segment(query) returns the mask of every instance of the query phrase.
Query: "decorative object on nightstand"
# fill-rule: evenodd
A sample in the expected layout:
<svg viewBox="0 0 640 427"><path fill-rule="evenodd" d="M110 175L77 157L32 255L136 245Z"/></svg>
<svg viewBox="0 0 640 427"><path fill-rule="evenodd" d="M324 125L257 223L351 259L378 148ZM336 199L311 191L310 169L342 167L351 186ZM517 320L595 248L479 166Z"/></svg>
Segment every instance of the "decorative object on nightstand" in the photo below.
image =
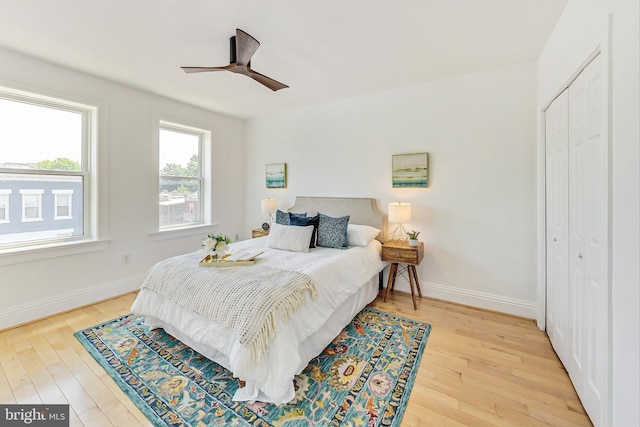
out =
<svg viewBox="0 0 640 427"><path fill-rule="evenodd" d="M391 240L395 242L402 242L407 240L406 233L403 224L409 222L411 219L411 207L410 203L394 202L388 204L388 221L397 224L397 225L391 236Z"/></svg>
<svg viewBox="0 0 640 427"><path fill-rule="evenodd" d="M420 233L419 231L413 230L411 232L407 232L407 234L409 237L409 246L413 247L417 247L418 245L418 237Z"/></svg>
<svg viewBox="0 0 640 427"><path fill-rule="evenodd" d="M278 207L276 199L269 198L261 200L261 211L263 214L266 213L268 214L266 221L262 225L262 229L266 231L270 229L270 227L274 220L272 214L276 212Z"/></svg>
<svg viewBox="0 0 640 427"><path fill-rule="evenodd" d="M265 229L259 228L257 228L252 230L252 238L254 238L261 237L269 235L269 229L263 230Z"/></svg>
<svg viewBox="0 0 640 427"><path fill-rule="evenodd" d="M406 264L406 270L410 285L414 309L417 309L414 285L420 298L422 297L416 267L422 261L424 254L424 243L419 241L417 247L412 247L404 242L400 242L386 241L382 247L382 260L387 261L392 263L389 271L389 275L384 297L385 302L390 291L394 288L399 267L399 264ZM404 271L399 272L402 275Z"/></svg>

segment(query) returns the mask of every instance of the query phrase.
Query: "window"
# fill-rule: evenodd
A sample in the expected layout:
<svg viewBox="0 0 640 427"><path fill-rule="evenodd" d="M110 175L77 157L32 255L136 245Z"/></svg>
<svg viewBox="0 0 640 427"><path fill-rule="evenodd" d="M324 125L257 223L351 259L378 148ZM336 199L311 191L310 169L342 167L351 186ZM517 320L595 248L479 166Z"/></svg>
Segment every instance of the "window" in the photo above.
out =
<svg viewBox="0 0 640 427"><path fill-rule="evenodd" d="M10 222L9 213L9 196L12 191L5 189L0 189L0 223L6 223Z"/></svg>
<svg viewBox="0 0 640 427"><path fill-rule="evenodd" d="M44 192L44 190L20 190L20 194L22 195L22 222L37 221L42 221L42 195Z"/></svg>
<svg viewBox="0 0 640 427"><path fill-rule="evenodd" d="M89 214L95 195L91 194L91 164L96 162L92 155L96 151L92 131L96 108L75 103L0 87L0 212L0 249L38 245L67 240L94 237L95 231Z"/></svg>
<svg viewBox="0 0 640 427"><path fill-rule="evenodd" d="M72 212L72 198L73 190L53 190L54 200L54 209L55 207L54 216L55 220L69 219L73 219Z"/></svg>
<svg viewBox="0 0 640 427"><path fill-rule="evenodd" d="M159 132L159 230L187 227L204 223L203 195L206 184L205 179L205 166L203 161L205 144L209 139L209 132L202 130L161 121Z"/></svg>

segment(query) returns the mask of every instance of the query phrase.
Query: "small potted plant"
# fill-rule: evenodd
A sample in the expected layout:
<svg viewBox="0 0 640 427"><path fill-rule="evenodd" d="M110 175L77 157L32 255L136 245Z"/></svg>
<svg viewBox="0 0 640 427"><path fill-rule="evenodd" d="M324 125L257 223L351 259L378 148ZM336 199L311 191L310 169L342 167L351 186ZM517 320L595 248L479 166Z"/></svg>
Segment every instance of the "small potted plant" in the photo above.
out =
<svg viewBox="0 0 640 427"><path fill-rule="evenodd" d="M409 245L412 247L417 247L418 245L418 237L420 233L419 231L413 230L412 231L407 233L407 234L409 237Z"/></svg>

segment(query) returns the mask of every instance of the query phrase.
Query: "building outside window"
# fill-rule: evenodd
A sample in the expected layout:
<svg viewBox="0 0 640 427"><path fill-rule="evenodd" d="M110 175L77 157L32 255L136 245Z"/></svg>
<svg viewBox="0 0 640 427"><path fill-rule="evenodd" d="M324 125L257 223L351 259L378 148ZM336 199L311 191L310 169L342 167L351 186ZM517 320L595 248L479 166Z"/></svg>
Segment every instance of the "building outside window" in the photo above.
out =
<svg viewBox="0 0 640 427"><path fill-rule="evenodd" d="M9 196L12 191L7 189L0 189L0 223L6 223L10 221L9 214Z"/></svg>
<svg viewBox="0 0 640 427"><path fill-rule="evenodd" d="M95 225L90 222L90 208L97 195L92 193L89 183L94 177L91 165L95 163L95 134L93 130L97 108L31 93L0 87L0 117L2 121L0 128L0 249L30 246L96 237Z"/></svg>
<svg viewBox="0 0 640 427"><path fill-rule="evenodd" d="M55 209L54 218L56 220L69 219L73 219L72 210L72 198L73 190L53 190L52 192L54 196L54 205Z"/></svg>
<svg viewBox="0 0 640 427"><path fill-rule="evenodd" d="M20 190L20 194L22 195L22 222L37 221L43 221L42 212L42 195L44 192L44 190Z"/></svg>
<svg viewBox="0 0 640 427"><path fill-rule="evenodd" d="M207 131L177 124L165 122L161 122L159 132L159 230L163 230L188 227L208 222L204 219L203 198L204 189L209 186L205 180L205 173L206 165L204 161L205 144L209 143L209 135Z"/></svg>

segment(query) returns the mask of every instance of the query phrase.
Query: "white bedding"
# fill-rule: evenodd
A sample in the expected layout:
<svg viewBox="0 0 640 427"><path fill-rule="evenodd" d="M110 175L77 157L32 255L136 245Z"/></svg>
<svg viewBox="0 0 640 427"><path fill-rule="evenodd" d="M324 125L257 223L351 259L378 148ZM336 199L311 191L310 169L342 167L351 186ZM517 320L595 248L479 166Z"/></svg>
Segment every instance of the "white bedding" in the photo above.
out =
<svg viewBox="0 0 640 427"><path fill-rule="evenodd" d="M147 289L141 290L132 307L132 313L145 316L146 323L152 327L162 327L169 333L233 372L235 376L245 381L245 386L236 393L233 400L256 400L279 404L288 403L294 396L293 377L304 369L310 360L322 351L339 332L359 311L376 297L378 291L377 278L384 265L380 258L381 244L375 240L365 247L351 247L347 250L323 248L314 248L308 253L290 252L263 247L267 238L263 237L231 244L232 251L249 250L264 248L264 253L258 257L257 262L281 269L297 271L312 276L317 292L317 297L292 316L289 322L281 326L261 364L252 363L249 349L240 344L234 333L202 316L178 305ZM192 253L191 261L197 263L204 255L202 251Z"/></svg>

